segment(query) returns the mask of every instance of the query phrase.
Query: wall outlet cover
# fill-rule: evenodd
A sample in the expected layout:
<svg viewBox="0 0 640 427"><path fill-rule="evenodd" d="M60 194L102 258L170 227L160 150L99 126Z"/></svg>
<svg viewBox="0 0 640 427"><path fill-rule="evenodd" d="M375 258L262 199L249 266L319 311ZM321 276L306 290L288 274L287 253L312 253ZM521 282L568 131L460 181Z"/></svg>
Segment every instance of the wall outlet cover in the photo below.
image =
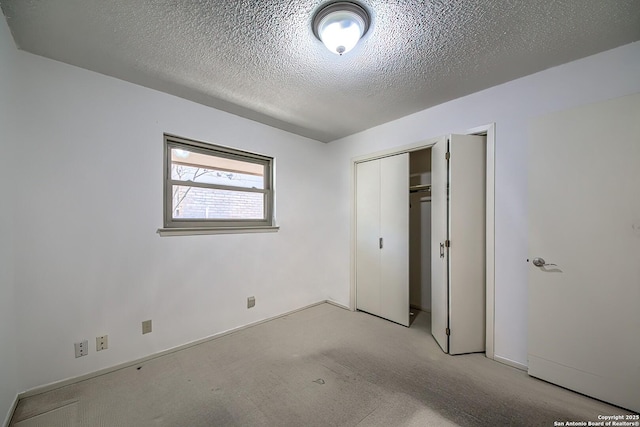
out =
<svg viewBox="0 0 640 427"><path fill-rule="evenodd" d="M96 337L96 351L99 351L108 349L108 335L106 335L102 336Z"/></svg>
<svg viewBox="0 0 640 427"><path fill-rule="evenodd" d="M84 340L82 341L74 344L75 352L75 357L77 358L88 355L88 340Z"/></svg>
<svg viewBox="0 0 640 427"><path fill-rule="evenodd" d="M247 308L251 308L255 306L255 297L253 296L251 296L247 298Z"/></svg>

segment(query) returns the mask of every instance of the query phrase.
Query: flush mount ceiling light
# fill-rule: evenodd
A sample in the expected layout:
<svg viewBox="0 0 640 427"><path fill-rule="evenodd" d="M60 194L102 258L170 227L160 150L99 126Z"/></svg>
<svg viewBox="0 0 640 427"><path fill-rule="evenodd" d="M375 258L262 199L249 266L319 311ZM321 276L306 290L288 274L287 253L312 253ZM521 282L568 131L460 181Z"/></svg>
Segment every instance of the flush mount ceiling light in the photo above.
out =
<svg viewBox="0 0 640 427"><path fill-rule="evenodd" d="M353 2L335 2L327 5L319 10L313 18L313 31L315 36L332 52L341 55L350 51L367 31L370 24L370 20L369 15L363 7Z"/></svg>

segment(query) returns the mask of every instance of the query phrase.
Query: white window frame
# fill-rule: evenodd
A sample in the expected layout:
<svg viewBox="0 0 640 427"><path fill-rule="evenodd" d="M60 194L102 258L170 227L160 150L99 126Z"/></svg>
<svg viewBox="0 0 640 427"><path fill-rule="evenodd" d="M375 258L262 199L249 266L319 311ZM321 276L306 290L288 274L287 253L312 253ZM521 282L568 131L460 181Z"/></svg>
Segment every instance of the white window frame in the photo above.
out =
<svg viewBox="0 0 640 427"><path fill-rule="evenodd" d="M163 219L164 227L158 230L159 235L183 235L233 233L262 232L278 231L278 227L275 224L275 158L232 148L189 139L168 134L164 134L163 183ZM260 193L264 195L264 218L258 219L173 219L173 185L182 185L251 193ZM206 155L252 163L264 166L264 189L249 188L203 183L194 183L190 181L181 181L172 179L171 170L171 150L176 148Z"/></svg>

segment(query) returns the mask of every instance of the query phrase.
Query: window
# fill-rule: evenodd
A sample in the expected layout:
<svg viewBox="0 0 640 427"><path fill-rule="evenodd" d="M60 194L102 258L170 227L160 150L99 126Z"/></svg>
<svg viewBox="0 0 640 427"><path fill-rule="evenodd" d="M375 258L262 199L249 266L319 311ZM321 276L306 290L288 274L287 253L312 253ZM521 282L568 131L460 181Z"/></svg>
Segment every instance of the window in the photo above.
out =
<svg viewBox="0 0 640 427"><path fill-rule="evenodd" d="M212 232L219 230L240 230L248 228L274 227L274 219L273 158L261 155L177 137L165 134L164 141L165 149L164 176L164 228L159 232L178 229L208 230Z"/></svg>

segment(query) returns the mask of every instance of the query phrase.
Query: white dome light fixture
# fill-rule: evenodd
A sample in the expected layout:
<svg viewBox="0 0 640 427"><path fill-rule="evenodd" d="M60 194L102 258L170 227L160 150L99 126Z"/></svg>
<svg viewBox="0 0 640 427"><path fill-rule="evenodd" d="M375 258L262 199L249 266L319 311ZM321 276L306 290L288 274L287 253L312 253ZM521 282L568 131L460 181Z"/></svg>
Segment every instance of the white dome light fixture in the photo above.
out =
<svg viewBox="0 0 640 427"><path fill-rule="evenodd" d="M363 7L355 3L341 1L328 4L317 12L313 19L313 31L315 36L332 52L339 55L349 52L369 29L370 21L369 15Z"/></svg>

